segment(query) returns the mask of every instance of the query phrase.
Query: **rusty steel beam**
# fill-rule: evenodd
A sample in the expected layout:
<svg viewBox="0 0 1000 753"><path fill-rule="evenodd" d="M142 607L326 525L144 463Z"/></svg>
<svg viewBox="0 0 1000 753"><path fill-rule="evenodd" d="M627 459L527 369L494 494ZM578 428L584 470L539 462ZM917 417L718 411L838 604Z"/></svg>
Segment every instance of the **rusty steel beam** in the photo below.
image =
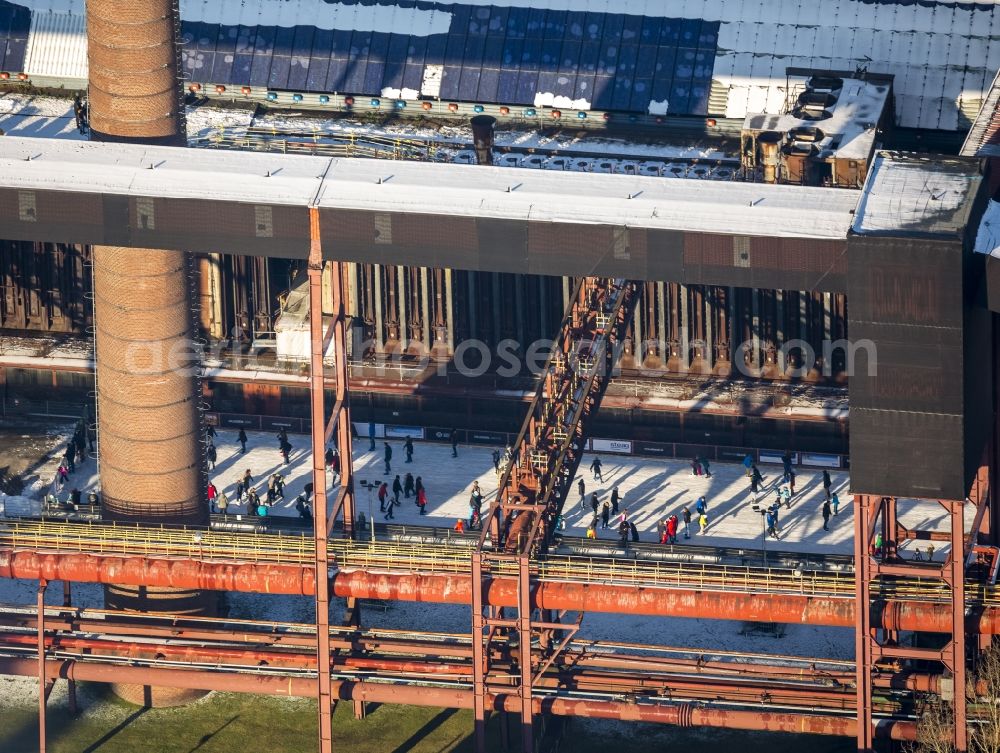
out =
<svg viewBox="0 0 1000 753"><path fill-rule="evenodd" d="M850 737L856 733L856 723L853 717L787 712L708 708L685 704L661 704L595 700L580 700L545 696L532 699L533 712L569 716L667 724L685 727L699 726ZM317 697L316 679L239 672L135 667L109 663L50 660L45 663L46 677L98 682L124 682L214 691L243 692L276 696ZM435 687L423 685L344 681L332 681L332 697L342 700L421 706L472 709L474 703L472 690ZM909 721L885 720L875 730L879 737L902 741L916 739L916 724ZM520 713L521 701L516 692L507 694L489 693L486 700L492 710ZM37 660L0 658L0 674L33 675L37 670Z"/></svg>
<svg viewBox="0 0 1000 753"><path fill-rule="evenodd" d="M310 402L312 478L314 489L314 516L315 572L327 572L329 567L327 483L324 457L325 445L324 356L324 340L322 306L322 288L323 266L319 226L318 208L310 207L310 250L308 264L310 355ZM315 579L314 597L318 672L318 753L332 753L332 716L329 600L330 596L329 584L322 579ZM344 460L350 466L351 457Z"/></svg>
<svg viewBox="0 0 1000 753"><path fill-rule="evenodd" d="M46 653L44 596L47 589L47 581L40 579L37 591L37 633L36 637L37 645L37 667L39 687L39 753L46 753L47 744L47 707L45 657Z"/></svg>
<svg viewBox="0 0 1000 753"><path fill-rule="evenodd" d="M532 595L534 608L706 619L729 619L849 627L854 626L854 599L787 594L748 593L610 584L541 581ZM136 585L155 584L167 587L313 596L316 578L312 567L107 556L86 554L2 550L0 554L0 577L59 580ZM331 594L345 597L437 603L471 604L473 587L468 576L396 574L355 570L331 575ZM872 605L872 623L885 629L948 633L952 630L952 611L949 603L899 601ZM517 603L517 580L493 579L485 584L485 602L495 606L514 607ZM969 631L992 635L1000 634L1000 607L988 606L970 619Z"/></svg>

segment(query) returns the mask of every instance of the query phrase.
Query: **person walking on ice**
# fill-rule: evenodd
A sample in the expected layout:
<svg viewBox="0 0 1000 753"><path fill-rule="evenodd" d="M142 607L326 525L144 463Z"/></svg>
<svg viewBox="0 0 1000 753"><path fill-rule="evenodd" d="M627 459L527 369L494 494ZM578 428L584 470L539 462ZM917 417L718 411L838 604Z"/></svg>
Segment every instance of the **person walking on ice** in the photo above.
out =
<svg viewBox="0 0 1000 753"><path fill-rule="evenodd" d="M787 510L790 508L791 494L790 489L786 486L782 486L778 492L778 498L779 504L784 504Z"/></svg>
<svg viewBox="0 0 1000 753"><path fill-rule="evenodd" d="M246 446L248 439L245 429L241 427L239 431L237 439L241 446L241 454L246 454Z"/></svg>
<svg viewBox="0 0 1000 753"><path fill-rule="evenodd" d="M771 506L767 511L765 515L766 527L767 535L777 539L779 538L776 530L777 522L777 514L775 508Z"/></svg>
<svg viewBox="0 0 1000 753"><path fill-rule="evenodd" d="M586 489L585 482L582 476L578 479L578 490L580 497L580 504L582 510L586 510Z"/></svg>
<svg viewBox="0 0 1000 753"><path fill-rule="evenodd" d="M682 511L682 518L684 525L684 538L689 540L690 536L691 514L689 507L685 506Z"/></svg>
<svg viewBox="0 0 1000 753"><path fill-rule="evenodd" d="M831 503L832 513L834 516L838 515L840 502L838 493L832 493Z"/></svg>
<svg viewBox="0 0 1000 753"><path fill-rule="evenodd" d="M590 468L593 474L593 479L603 483L602 468L602 463L599 456L595 456L590 466Z"/></svg>
<svg viewBox="0 0 1000 753"><path fill-rule="evenodd" d="M452 448L452 458L458 458L457 449L459 441L457 430L453 428L450 433L450 440Z"/></svg>
<svg viewBox="0 0 1000 753"><path fill-rule="evenodd" d="M404 449L406 456L405 463L411 463L414 449L412 439L408 435L404 444Z"/></svg>
<svg viewBox="0 0 1000 753"><path fill-rule="evenodd" d="M829 522L831 515L831 506L829 500L824 500L822 505L821 512L823 520L823 531L829 531Z"/></svg>
<svg viewBox="0 0 1000 753"><path fill-rule="evenodd" d="M391 472L391 468L392 450L389 444L386 441L384 444L384 462L385 470L384 472L386 476Z"/></svg>

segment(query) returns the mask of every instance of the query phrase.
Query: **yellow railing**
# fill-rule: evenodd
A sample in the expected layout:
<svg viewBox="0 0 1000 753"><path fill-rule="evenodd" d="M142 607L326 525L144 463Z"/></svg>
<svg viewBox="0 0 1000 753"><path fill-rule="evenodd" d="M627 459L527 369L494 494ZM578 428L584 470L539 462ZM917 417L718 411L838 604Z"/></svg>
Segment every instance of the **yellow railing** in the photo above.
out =
<svg viewBox="0 0 1000 753"><path fill-rule="evenodd" d="M129 524L4 521L0 523L0 547L41 551L299 565L312 565L315 545L310 537L298 534L228 532ZM565 555L548 555L531 566L541 580L656 586L714 591L797 594L824 597L854 597L855 586L854 574L825 571ZM464 542L416 545L389 541L355 541L333 538L329 543L331 562L338 568L429 574L470 573L472 544ZM876 595L927 601L948 601L947 587L937 578L899 578L872 585ZM968 583L969 600L978 603L1000 603L995 587ZM490 564L492 575L514 576L518 570L513 560Z"/></svg>

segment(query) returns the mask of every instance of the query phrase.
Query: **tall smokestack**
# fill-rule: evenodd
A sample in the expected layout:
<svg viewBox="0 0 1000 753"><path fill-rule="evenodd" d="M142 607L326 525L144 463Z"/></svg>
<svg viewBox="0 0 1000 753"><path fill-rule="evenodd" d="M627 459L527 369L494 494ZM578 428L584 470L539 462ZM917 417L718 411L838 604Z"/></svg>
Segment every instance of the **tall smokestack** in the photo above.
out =
<svg viewBox="0 0 1000 753"><path fill-rule="evenodd" d="M495 132L496 118L486 115L478 115L471 119L473 138L477 165L493 165L493 149L495 138Z"/></svg>
<svg viewBox="0 0 1000 753"><path fill-rule="evenodd" d="M197 356L191 351L195 330L191 258L183 252L99 246L94 247L94 274L100 476L104 519L207 526L206 480L201 451L202 426ZM87 0L90 122L92 140L180 146L186 143L177 43L179 16L172 0ZM107 608L201 615L215 614L215 592L182 591L153 587L108 586L104 594ZM179 704L202 693L163 688L118 685L115 692L130 701L155 705Z"/></svg>
<svg viewBox="0 0 1000 753"><path fill-rule="evenodd" d="M91 139L99 141L128 141L149 144L182 146L186 144L177 39L180 19L174 0L87 0L89 91Z"/></svg>

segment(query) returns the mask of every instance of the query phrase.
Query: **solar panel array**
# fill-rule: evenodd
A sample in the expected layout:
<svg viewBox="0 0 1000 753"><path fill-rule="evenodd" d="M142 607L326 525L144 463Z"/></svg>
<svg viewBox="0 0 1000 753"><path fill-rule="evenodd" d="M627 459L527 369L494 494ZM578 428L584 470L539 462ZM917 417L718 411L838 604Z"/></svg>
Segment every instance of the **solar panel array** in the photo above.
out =
<svg viewBox="0 0 1000 753"><path fill-rule="evenodd" d="M426 66L442 66L439 97L461 101L521 105L535 105L538 93L588 102L592 108L646 112L651 101L668 101L671 114L705 114L719 29L719 22L492 6L422 4L451 13L452 18L448 34L411 36L373 31L329 30L314 27L232 26L186 22L182 25L184 70L193 80L308 92L335 92L379 96L386 90L422 92Z"/></svg>

